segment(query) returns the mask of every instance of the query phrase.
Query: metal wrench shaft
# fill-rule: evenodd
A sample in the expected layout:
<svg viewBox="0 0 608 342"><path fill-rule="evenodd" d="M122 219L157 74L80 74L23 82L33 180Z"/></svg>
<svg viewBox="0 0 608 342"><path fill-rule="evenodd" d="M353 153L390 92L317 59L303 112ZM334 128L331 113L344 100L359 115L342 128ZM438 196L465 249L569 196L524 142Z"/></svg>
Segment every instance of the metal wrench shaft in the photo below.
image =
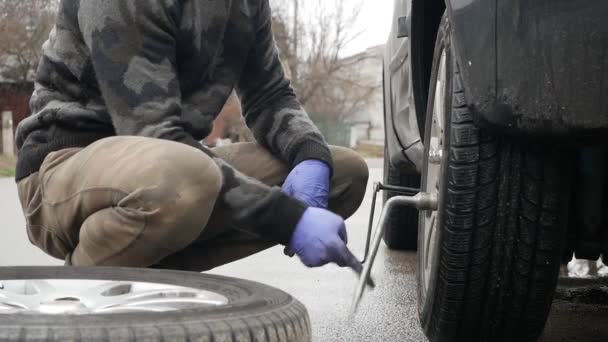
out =
<svg viewBox="0 0 608 342"><path fill-rule="evenodd" d="M396 206L406 205L407 206L412 206L420 210L437 210L438 203L436 194L421 193L411 196L396 196L389 199L386 203L382 211L372 246L371 254L369 256L367 263L365 263L355 294L351 311L355 313L358 306L371 272L371 270L386 228L386 221L388 213Z"/></svg>
<svg viewBox="0 0 608 342"><path fill-rule="evenodd" d="M373 192L372 203L370 211L369 220L366 239L363 259L360 261L361 265L365 263L369 255L369 252L373 221L374 217L376 200L378 192L383 191L390 191L402 195L408 195L413 196L417 194L420 190L415 188L394 186L390 185L386 185L376 181L373 188Z"/></svg>

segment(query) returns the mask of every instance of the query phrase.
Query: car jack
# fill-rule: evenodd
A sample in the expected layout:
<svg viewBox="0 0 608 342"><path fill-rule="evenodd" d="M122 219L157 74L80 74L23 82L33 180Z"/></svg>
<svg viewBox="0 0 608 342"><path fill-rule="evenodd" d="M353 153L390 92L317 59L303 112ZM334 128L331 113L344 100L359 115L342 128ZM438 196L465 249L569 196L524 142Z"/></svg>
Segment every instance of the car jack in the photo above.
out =
<svg viewBox="0 0 608 342"><path fill-rule="evenodd" d="M388 215L394 207L403 206L411 206L421 211L432 211L437 210L438 204L437 195L422 192L418 189L406 187L401 187L389 185L385 185L381 183L375 183L367 234L363 259L361 261L363 268L354 297L351 312L355 313L364 291L366 284L369 283L371 270L386 228ZM399 194L387 200L383 208L377 225L376 232L370 252L370 246L377 194L381 191L390 191Z"/></svg>

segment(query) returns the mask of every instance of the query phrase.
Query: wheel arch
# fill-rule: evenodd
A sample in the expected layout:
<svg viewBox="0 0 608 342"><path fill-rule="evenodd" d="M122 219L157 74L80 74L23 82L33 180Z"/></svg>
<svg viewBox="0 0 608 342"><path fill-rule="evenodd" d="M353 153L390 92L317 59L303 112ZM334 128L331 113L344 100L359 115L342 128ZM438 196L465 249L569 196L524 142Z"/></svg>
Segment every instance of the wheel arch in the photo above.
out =
<svg viewBox="0 0 608 342"><path fill-rule="evenodd" d="M412 0L411 15L411 30L410 34L411 44L411 64L414 98L419 127L425 127L424 124L429 93L429 88L435 43L437 34L442 16L445 11L446 7L444 0Z"/></svg>

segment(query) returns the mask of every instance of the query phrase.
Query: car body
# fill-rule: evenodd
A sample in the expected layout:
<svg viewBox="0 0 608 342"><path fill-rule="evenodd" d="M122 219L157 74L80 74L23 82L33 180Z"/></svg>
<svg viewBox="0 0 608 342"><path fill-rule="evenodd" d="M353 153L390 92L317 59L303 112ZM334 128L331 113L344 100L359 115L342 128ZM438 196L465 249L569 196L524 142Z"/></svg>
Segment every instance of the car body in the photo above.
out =
<svg viewBox="0 0 608 342"><path fill-rule="evenodd" d="M512 134L533 139L555 139L563 142L563 137L577 137L569 141L603 139L608 131L608 32L608 26L601 23L608 17L608 3L602 0L575 0L537 1L515 0L447 0L395 0L392 30L386 47L384 61L384 85L386 122L391 124L387 130L387 141L390 158L394 165L412 164L421 170L422 150L420 135L421 119L425 114L430 74L430 62L439 20L446 6L452 25L455 52L462 69L467 101L479 123Z"/></svg>
<svg viewBox="0 0 608 342"><path fill-rule="evenodd" d="M573 205L586 217L602 216L602 196L608 196L608 191L597 191L604 182L605 149L600 146L608 140L608 27L605 21L608 16L608 2L601 0L561 0L547 1L503 0L395 0L392 28L385 50L383 74L386 144L385 153L388 164L410 173L423 170L424 148L421 137L424 129L435 40L441 17L446 10L451 25L452 47L461 70L466 102L478 126L520 139L578 148L578 173L591 169L576 180L577 196L582 199ZM569 250L574 250L580 258L598 259L600 249L608 250L608 238L600 236L600 230L588 220L581 219L578 232L569 232L586 241L573 242Z"/></svg>
<svg viewBox="0 0 608 342"><path fill-rule="evenodd" d="M418 237L419 263L419 311L423 328L431 341L456 341L464 329L452 331L449 322L456 326L482 321L483 332L473 332L471 341L493 340L497 335L508 341L509 325L526 325L521 340L534 340L542 330L557 283L559 263L569 262L574 254L580 259L608 261L608 220L605 215L608 192L608 44L608 2L601 0L394 0L393 26L385 49L383 75L385 134L385 184L412 188L414 181L401 181L422 173L421 191L438 194L439 209L419 215ZM510 302L530 310L530 314L517 314L518 320L498 324L494 321L508 318L478 316L476 300L483 297L482 302ZM542 294L542 303L512 296L514 283L491 277L489 272L496 264L519 276L518 293ZM406 221L404 207L389 223L390 234L384 237L389 248L400 245L396 237L414 223L411 214ZM526 261L525 266L514 266L509 260L511 253ZM512 244L503 248L509 253L486 253L505 242ZM487 283L474 293L461 290ZM541 277L545 282L523 281L527 278ZM509 225L499 224L499 217L508 219ZM437 292L450 298L434 300ZM514 201L504 205L507 195ZM547 208L552 214L538 214ZM502 239L510 234L518 238ZM535 322L525 317L537 317Z"/></svg>

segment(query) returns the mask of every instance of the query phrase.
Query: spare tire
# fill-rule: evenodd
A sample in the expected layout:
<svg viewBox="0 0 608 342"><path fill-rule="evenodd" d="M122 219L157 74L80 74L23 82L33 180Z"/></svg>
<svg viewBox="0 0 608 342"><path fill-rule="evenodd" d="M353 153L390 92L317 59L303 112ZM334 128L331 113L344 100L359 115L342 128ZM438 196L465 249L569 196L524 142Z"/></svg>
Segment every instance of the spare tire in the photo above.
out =
<svg viewBox="0 0 608 342"><path fill-rule="evenodd" d="M0 267L0 341L7 341L92 341L166 341L311 341L311 332L308 315L304 306L290 295L280 290L254 282L219 276L185 272L145 269L110 268L50 267Z"/></svg>

